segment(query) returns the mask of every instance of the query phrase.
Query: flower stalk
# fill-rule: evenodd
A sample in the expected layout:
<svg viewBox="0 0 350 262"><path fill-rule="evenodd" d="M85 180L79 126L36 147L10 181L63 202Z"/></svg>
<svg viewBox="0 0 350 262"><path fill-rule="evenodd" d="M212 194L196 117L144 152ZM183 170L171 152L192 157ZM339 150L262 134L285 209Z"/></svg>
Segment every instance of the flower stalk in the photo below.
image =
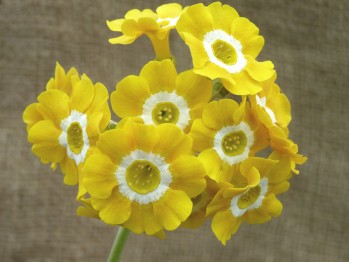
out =
<svg viewBox="0 0 350 262"><path fill-rule="evenodd" d="M123 248L125 244L127 239L130 232L129 230L123 227L119 227L117 234L112 246L107 262L116 262L120 261L121 253L122 255Z"/></svg>

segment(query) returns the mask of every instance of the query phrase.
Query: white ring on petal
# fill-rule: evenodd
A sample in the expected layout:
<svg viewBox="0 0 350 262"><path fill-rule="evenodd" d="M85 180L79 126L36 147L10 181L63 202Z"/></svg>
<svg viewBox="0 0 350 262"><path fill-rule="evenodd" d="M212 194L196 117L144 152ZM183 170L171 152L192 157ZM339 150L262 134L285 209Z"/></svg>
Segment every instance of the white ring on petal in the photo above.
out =
<svg viewBox="0 0 350 262"><path fill-rule="evenodd" d="M75 110L72 110L70 115L66 118L61 120L60 126L62 131L61 135L59 137L59 142L62 146L66 148L68 157L73 160L74 160L77 166L85 161L86 155L88 151L90 146L88 136L86 131L87 123L87 115L79 112ZM79 123L82 129L83 141L83 146L79 154L77 154L71 151L69 145L68 146L67 133L68 129L72 123L74 123L75 122Z"/></svg>
<svg viewBox="0 0 350 262"><path fill-rule="evenodd" d="M238 201L241 196L246 193L248 192L246 191L236 196L231 200L231 204L230 209L233 215L233 216L238 217L242 216L245 213L250 210L259 208L262 204L263 200L265 196L268 191L268 178L266 177L262 179L261 178L259 185L261 187L260 194L255 202L249 206L244 209L240 209L238 205Z"/></svg>
<svg viewBox="0 0 350 262"><path fill-rule="evenodd" d="M190 114L190 110L187 101L181 96L177 95L175 91L170 93L165 91L154 94L148 98L145 102L143 106L143 112L141 117L145 124L157 125L153 120L152 113L154 108L158 103L169 102L174 104L177 108L179 112L179 116L178 120L176 124L180 129L184 130L188 125L191 119Z"/></svg>
<svg viewBox="0 0 350 262"><path fill-rule="evenodd" d="M241 162L248 158L249 153L250 149L254 142L254 134L250 127L247 123L243 122L242 122L237 125L228 126L224 127L218 131L217 132L214 137L214 148L221 159L223 161L230 165L233 165ZM243 131L246 136L247 140L247 144L242 153L238 155L232 156L227 155L223 150L222 145L222 141L225 136L230 133L235 131Z"/></svg>
<svg viewBox="0 0 350 262"><path fill-rule="evenodd" d="M233 74L241 72L246 66L247 62L242 51L242 46L240 42L231 35L227 34L225 31L219 29L208 32L204 37L203 42L204 47L209 58L209 61L217 65L222 68L226 69L228 72ZM226 42L234 48L237 55L237 59L236 63L232 65L228 65L223 62L216 57L213 50L212 45L218 40Z"/></svg>
<svg viewBox="0 0 350 262"><path fill-rule="evenodd" d="M159 18L159 16L156 22L158 23L162 23L167 20L168 24L164 25L161 25L162 30L163 29L168 28L172 28L176 26L177 22L178 21L180 16L176 16L178 17L170 18Z"/></svg>
<svg viewBox="0 0 350 262"><path fill-rule="evenodd" d="M140 150L134 150L128 155L123 158L120 164L115 172L115 177L117 181L120 193L127 198L132 201L138 202L140 204L148 204L156 201L160 199L168 189L169 185L172 181L172 176L169 170L169 165L165 161L165 160L162 156L148 152ZM160 174L160 183L158 187L152 191L146 194L140 194L132 190L127 183L125 174L128 167L136 160L145 160L150 162L155 165L158 169Z"/></svg>
<svg viewBox="0 0 350 262"><path fill-rule="evenodd" d="M255 98L258 105L264 109L267 114L268 114L270 118L274 125L275 124L277 123L277 120L274 113L270 108L266 106L266 97L264 97L260 98L257 94L255 97Z"/></svg>

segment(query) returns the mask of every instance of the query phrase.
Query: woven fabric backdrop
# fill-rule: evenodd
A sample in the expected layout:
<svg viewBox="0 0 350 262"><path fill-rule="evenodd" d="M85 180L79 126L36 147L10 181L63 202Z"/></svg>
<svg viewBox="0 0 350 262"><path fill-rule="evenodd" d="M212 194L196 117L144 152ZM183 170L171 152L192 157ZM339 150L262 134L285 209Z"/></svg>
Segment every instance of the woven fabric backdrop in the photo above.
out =
<svg viewBox="0 0 350 262"><path fill-rule="evenodd" d="M242 16L247 17L257 25L265 39L265 45L259 60L269 59L273 61L278 73L278 83L291 101L293 117L290 127L292 139L299 144L300 152L308 156L309 160L301 169L301 175L292 178L290 191L279 198L285 206L281 217L262 225L243 225L224 248L211 232L209 223L194 231L181 229L168 233L165 241L142 235L130 235L123 256L123 261L335 261L348 261L348 41L348 2L344 0L333 1L325 0L292 1L272 0L237 0L224 2L234 6ZM116 83L129 74L138 74L143 65L154 57L152 48L145 37L138 39L133 45L125 46L110 45L107 40L116 35L108 30L105 21L122 17L127 10L134 8L154 8L168 1L104 0L0 0L0 238L0 261L105 261L117 229L96 220L76 216L75 188L63 185L61 174L42 164L31 152L21 114L26 106L36 100L37 95L45 89L46 82L54 75L55 61L59 61L66 69L73 66L90 76L96 82L103 82L111 92ZM188 49L175 32L172 35L172 47L177 58L179 72L192 66ZM189 5L197 2L181 0L181 5Z"/></svg>

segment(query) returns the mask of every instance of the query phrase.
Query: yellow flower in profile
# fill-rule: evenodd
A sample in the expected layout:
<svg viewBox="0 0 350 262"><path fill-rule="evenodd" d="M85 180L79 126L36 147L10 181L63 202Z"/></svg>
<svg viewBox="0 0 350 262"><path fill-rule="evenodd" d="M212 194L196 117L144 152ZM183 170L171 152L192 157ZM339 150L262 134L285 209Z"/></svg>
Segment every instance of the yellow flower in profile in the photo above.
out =
<svg viewBox="0 0 350 262"><path fill-rule="evenodd" d="M38 96L38 102L28 106L23 115L24 122L28 124L28 139L32 146L33 153L39 157L43 163L47 163L52 162L54 167L59 164L62 172L64 173L64 183L74 186L78 181L78 168L85 160L87 154L90 147L95 144L100 134L108 124L110 120L110 112L107 101L108 97L107 89L100 83L94 85L88 77L84 75L80 78L75 74L65 74L61 70L58 64L56 70L56 79L50 80L48 86L49 88ZM71 77L71 84L68 84L67 76ZM57 71L61 71L58 75Z"/></svg>
<svg viewBox="0 0 350 262"><path fill-rule="evenodd" d="M251 103L252 111L261 122L268 128L274 126L278 126L282 128L287 128L291 120L291 110L290 103L286 95L280 92L279 86L272 81L269 81L263 85L263 90L257 94L253 96L248 96Z"/></svg>
<svg viewBox="0 0 350 262"><path fill-rule="evenodd" d="M208 205L212 200L213 198L220 189L220 184L217 183L213 180L207 177L206 178L207 186L205 190L199 195L191 199L193 204L191 215L181 224L181 227L193 229L197 228L201 226L205 223L207 217L206 216L206 210Z"/></svg>
<svg viewBox="0 0 350 262"><path fill-rule="evenodd" d="M270 145L273 150L273 151L282 156L286 156L290 158L292 162L292 166L295 166L295 163L299 165L304 164L307 159L308 158L300 154L298 154L298 145L294 143L291 139L289 139L285 131L281 128L277 126L272 126L269 130L270 141ZM300 172L294 168L293 167L293 172L297 174Z"/></svg>
<svg viewBox="0 0 350 262"><path fill-rule="evenodd" d="M189 47L191 52L195 73L208 77L213 80L220 79L225 88L230 92L237 95L241 95L256 94L262 90L260 83L269 79L274 75L274 66L271 61L259 62L255 60L262 48L264 43L263 37L259 35L259 29L251 22L247 19L239 16L235 9L227 5L223 5L219 2L215 2L206 7L202 4L197 4L186 8L177 23L176 28L180 35Z"/></svg>
<svg viewBox="0 0 350 262"><path fill-rule="evenodd" d="M182 12L182 6L176 3L161 5L157 8L156 13L149 9L142 10L134 9L127 12L124 19L118 19L111 21L107 21L107 24L110 30L123 33L118 37L110 39L109 42L112 44L129 44L134 42L139 37L144 34L148 36L153 45L157 60L161 60L172 57L170 53L169 44L169 34L171 29L175 28L178 19Z"/></svg>
<svg viewBox="0 0 350 262"><path fill-rule="evenodd" d="M164 123L171 123L177 125L180 129L188 131L194 119L199 118L205 105L207 104L211 97L212 87L211 81L204 77L194 74L191 70L183 72L177 75L176 69L171 60L167 59L162 61L152 61L145 65L141 71L139 76L128 76L118 83L115 90L111 95L111 102L113 110L120 118L137 117L142 123L158 125Z"/></svg>
<svg viewBox="0 0 350 262"><path fill-rule="evenodd" d="M243 102L239 107L238 103L230 99L222 99L222 100L210 102L203 110L202 118L195 120L189 133L193 140L193 146L194 150L200 152L199 157L205 165L209 177L218 182L230 180L233 169L236 169L235 165L240 163L257 152L267 147L268 145L266 129L258 122L254 119L248 102ZM226 172L222 170L232 170Z"/></svg>
<svg viewBox="0 0 350 262"><path fill-rule="evenodd" d="M234 180L239 181L239 184L233 184L228 183L217 193L212 201L208 206L207 211L207 215L213 215L211 226L214 233L218 239L224 245L238 229L243 222L251 224L260 224L269 221L272 217L276 217L280 215L282 211L282 204L275 196L285 192L289 189L289 183L287 180L291 177L290 166L290 162L288 158L284 158L279 161L268 159L252 157L246 160L240 166L239 172L235 173Z"/></svg>
<svg viewBox="0 0 350 262"><path fill-rule="evenodd" d="M101 219L108 224L121 225L139 234L144 232L149 235L153 235L164 229L169 230L175 230L191 214L192 206L191 199L202 193L206 187L205 170L202 164L195 156L191 155L192 139L173 124L164 124L156 126L140 124L130 120L125 123L123 127L107 131L102 134L97 145L99 152L88 157L83 168L84 179L83 184L90 196L93 208L97 210Z"/></svg>

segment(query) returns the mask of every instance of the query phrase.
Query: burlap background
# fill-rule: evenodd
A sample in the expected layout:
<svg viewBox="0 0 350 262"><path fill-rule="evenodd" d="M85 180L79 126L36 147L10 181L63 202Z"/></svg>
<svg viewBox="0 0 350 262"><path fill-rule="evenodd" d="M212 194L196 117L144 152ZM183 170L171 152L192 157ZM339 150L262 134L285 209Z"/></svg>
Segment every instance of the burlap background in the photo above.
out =
<svg viewBox="0 0 350 262"><path fill-rule="evenodd" d="M291 100L293 112L293 120L291 124L291 137L299 144L301 152L309 157L307 164L301 168L301 175L293 178L290 191L281 197L284 207L283 216L266 224L257 226L244 225L224 248L212 234L209 224L195 231L179 230L169 233L164 241L145 236L130 235L123 257L123 261L347 261L348 255L348 2L344 0L334 0L282 1L238 0L224 2L233 5L240 13L258 25L266 41L260 60L269 59L273 61L279 74L278 83ZM61 174L52 172L49 167L41 165L38 159L32 155L21 116L25 107L36 100L36 96L44 90L47 80L53 75L56 59L66 68L76 66L80 72L85 72L95 81L100 81L113 91L117 82L129 74L137 74L144 64L154 57L148 41L143 37L130 46L112 46L106 41L114 35L106 28L105 19L121 18L130 8L154 8L169 1L154 1L34 0L1 0L0 5L0 197L0 261L105 261L117 229L99 221L75 216L75 188L63 186ZM190 68L191 62L188 50L174 32L172 45L178 60L179 71ZM181 0L180 4L187 5L197 2Z"/></svg>

